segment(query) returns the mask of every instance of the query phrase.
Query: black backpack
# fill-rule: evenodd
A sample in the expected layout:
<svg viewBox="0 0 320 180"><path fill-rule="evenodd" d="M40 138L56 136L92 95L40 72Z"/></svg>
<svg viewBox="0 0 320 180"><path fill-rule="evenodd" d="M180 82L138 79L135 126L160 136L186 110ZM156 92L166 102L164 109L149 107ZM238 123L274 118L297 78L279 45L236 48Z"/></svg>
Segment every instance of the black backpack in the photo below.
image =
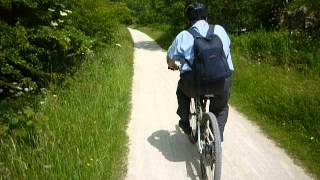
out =
<svg viewBox="0 0 320 180"><path fill-rule="evenodd" d="M195 83L199 93L199 88L204 87L209 85L207 84L213 84L231 76L232 73L227 62L227 58L224 51L222 42L220 38L214 34L214 25L210 25L206 37L204 37L192 27L188 31L194 38L194 63L191 65L187 59L186 62L192 69L192 73L194 76Z"/></svg>

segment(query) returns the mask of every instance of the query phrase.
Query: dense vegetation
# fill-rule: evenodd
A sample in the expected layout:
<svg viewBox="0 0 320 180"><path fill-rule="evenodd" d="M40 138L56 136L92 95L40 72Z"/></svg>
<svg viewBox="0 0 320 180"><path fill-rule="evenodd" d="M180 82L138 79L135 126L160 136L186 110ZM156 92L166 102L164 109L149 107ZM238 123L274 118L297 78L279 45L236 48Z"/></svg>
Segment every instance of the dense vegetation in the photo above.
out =
<svg viewBox="0 0 320 180"><path fill-rule="evenodd" d="M16 134L12 129L19 129L23 128L32 129L37 120L29 117L37 107L33 102L34 95L45 91L45 88L51 83L61 83L65 77L73 73L84 61L95 50L113 42L119 27L119 22L130 22L130 11L122 4L102 1L84 1L62 0L58 1L50 0L41 1L33 0L0 0L0 7L0 96L0 106L3 111L0 112L0 136L5 136L9 134L15 136L19 136L25 133ZM119 15L115 18L112 16L116 13Z"/></svg>
<svg viewBox="0 0 320 180"><path fill-rule="evenodd" d="M0 146L0 179L119 179L123 179L126 172L126 163L127 141L126 130L128 117L131 109L129 105L130 100L131 82L133 72L132 67L133 46L129 32L124 27L119 29L115 36L114 43L119 43L121 47L111 44L88 57L76 73L71 77L65 79L63 88L57 85L50 87L43 96L46 97L40 100L41 107L36 114L30 113L31 116L42 117L41 126L36 128L36 133L28 140L15 137L11 135L7 138L2 138Z"/></svg>
<svg viewBox="0 0 320 180"><path fill-rule="evenodd" d="M230 32L256 31L261 28L270 30L279 29L282 27L288 27L291 29L301 28L312 32L316 32L320 26L320 11L319 13L320 2L311 0L247 0L240 1L220 0L198 0L207 6L209 11L209 21L222 25ZM146 0L113 0L118 1L126 2L135 15L137 23L142 25L159 24L170 24L172 29L180 30L185 27L186 21L184 15L184 8L190 3L196 1L192 0L180 0L176 1L170 0L156 0L152 1Z"/></svg>
<svg viewBox="0 0 320 180"><path fill-rule="evenodd" d="M314 71L319 74L320 62L318 61L320 52L320 1L304 0L297 0L293 1L283 0L256 0L234 1L217 0L213 1L203 0L198 0L207 5L209 12L209 17L208 19L210 23L223 25L228 32L234 35L250 33L249 38L244 38L244 42L237 45L242 47L250 55L252 60L267 61L275 65L294 66L302 71L309 70ZM136 18L135 22L140 25L156 27L166 31L165 36L160 38L161 43L165 43L170 44L166 40L172 41L172 37L186 27L186 19L183 14L185 6L194 1L188 0L181 0L177 1L167 0L154 0L156 1L141 0L137 1L133 0L114 0L119 1L126 2ZM252 32L258 32L254 36ZM272 32L278 31L270 36ZM263 58L267 56L272 58Z"/></svg>
<svg viewBox="0 0 320 180"><path fill-rule="evenodd" d="M209 13L209 22L223 25L229 33L232 39L232 52L236 70L233 77L233 90L231 103L259 124L264 131L286 149L291 156L301 161L307 169L320 178L320 169L318 165L320 161L320 97L320 60L320 1L302 0L289 1L261 0L227 1L223 0L209 1L198 1L208 5ZM140 0L138 4L130 0L124 0L138 17L135 21L139 24L137 27L153 36L160 45L166 49L171 43L176 34L185 28L185 18L183 14L183 9L190 1L174 1L164 0L148 1Z"/></svg>
<svg viewBox="0 0 320 180"><path fill-rule="evenodd" d="M132 70L132 43L129 33L122 24L131 23L131 14L125 4L101 0L0 0L0 179L119 179L125 172L124 166L126 147L126 140L125 129L127 117L130 109L129 105ZM122 52L125 47L126 51Z"/></svg>

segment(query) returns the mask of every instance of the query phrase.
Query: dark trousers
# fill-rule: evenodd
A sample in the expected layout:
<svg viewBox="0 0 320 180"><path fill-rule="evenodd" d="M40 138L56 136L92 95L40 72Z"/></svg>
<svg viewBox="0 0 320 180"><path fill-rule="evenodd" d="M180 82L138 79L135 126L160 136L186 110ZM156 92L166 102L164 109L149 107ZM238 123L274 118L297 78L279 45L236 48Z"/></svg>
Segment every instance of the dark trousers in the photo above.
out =
<svg viewBox="0 0 320 180"><path fill-rule="evenodd" d="M226 78L225 80L215 83L217 84L212 84L212 86L217 87L212 89L212 93L210 94L214 94L214 97L210 99L209 111L215 114L216 118L217 116L218 124L220 129L221 137L222 142L223 140L223 134L225 125L227 121L229 108L228 104L229 96L230 98L231 82L231 76L230 78ZM182 121L186 121L186 123L189 123L190 105L190 103L192 95L190 96L192 93L194 85L192 82L191 77L182 75L179 81L176 93L178 102L178 106L177 113L180 117Z"/></svg>

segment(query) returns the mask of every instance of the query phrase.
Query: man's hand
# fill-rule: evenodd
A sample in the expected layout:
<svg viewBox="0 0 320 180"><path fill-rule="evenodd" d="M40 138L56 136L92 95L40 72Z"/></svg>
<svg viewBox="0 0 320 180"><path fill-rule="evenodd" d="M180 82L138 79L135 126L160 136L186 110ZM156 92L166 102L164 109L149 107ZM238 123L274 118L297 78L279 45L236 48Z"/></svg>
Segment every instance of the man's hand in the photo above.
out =
<svg viewBox="0 0 320 180"><path fill-rule="evenodd" d="M179 66L176 64L174 60L171 60L168 56L167 59L168 69L173 70L179 70Z"/></svg>
<svg viewBox="0 0 320 180"><path fill-rule="evenodd" d="M179 70L179 69L178 65L177 67L172 67L168 66L168 69L175 71L173 70Z"/></svg>

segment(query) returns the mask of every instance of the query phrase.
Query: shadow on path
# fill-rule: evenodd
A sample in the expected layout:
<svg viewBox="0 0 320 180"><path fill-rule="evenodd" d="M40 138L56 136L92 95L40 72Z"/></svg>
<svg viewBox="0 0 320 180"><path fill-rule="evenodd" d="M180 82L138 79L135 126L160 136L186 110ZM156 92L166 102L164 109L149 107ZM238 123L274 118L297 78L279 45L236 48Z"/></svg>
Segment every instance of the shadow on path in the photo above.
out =
<svg viewBox="0 0 320 180"><path fill-rule="evenodd" d="M167 160L174 162L186 162L186 167L187 175L193 180L199 179L200 173L199 156L196 145L191 144L185 134L184 135L176 124L176 130L170 132L166 130L160 130L153 133L148 138L148 142L153 146L159 150Z"/></svg>
<svg viewBox="0 0 320 180"><path fill-rule="evenodd" d="M163 50L153 41L140 41L134 44L135 48L143 49L148 50L154 51L158 51Z"/></svg>

